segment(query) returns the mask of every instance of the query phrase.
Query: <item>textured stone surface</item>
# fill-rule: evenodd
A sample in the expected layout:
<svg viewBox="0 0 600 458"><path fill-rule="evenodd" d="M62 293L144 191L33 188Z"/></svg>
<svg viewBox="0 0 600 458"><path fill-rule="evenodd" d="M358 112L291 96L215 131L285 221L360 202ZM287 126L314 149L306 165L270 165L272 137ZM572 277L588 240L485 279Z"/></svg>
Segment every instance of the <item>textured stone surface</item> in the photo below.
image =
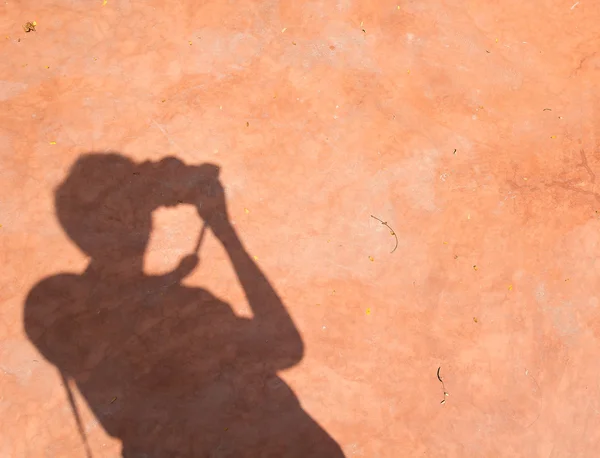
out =
<svg viewBox="0 0 600 458"><path fill-rule="evenodd" d="M600 443L600 294L599 290L600 196L596 179L600 169L600 64L597 2L447 1L229 2L103 0L20 0L0 5L0 80L0 381L1 457L81 457L86 453L67 392L79 411L79 422L94 457L182 456L463 457L595 457ZM194 269L192 257L203 223L194 205L208 218L219 195L212 165L218 166L231 224L212 222L200 244L200 264ZM399 239L394 253L395 237L370 214L387 221ZM36 20L36 32L24 33L23 24ZM444 405L438 366L448 395Z"/></svg>

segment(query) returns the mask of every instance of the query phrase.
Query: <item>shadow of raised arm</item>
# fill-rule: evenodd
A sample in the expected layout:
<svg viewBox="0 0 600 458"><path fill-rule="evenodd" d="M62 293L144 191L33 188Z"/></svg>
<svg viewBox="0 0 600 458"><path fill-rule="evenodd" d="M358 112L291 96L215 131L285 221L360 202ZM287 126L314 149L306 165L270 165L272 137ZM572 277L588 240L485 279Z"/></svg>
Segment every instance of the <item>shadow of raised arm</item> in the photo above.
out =
<svg viewBox="0 0 600 458"><path fill-rule="evenodd" d="M270 356L269 360L275 362L275 369L283 369L298 363L303 358L303 343L300 335L282 301L264 274L246 250L234 228L229 221L224 205L219 205L221 211L213 212L209 217L203 209L199 209L200 214L207 218L215 236L221 241L230 259L254 315L255 330L270 350Z"/></svg>

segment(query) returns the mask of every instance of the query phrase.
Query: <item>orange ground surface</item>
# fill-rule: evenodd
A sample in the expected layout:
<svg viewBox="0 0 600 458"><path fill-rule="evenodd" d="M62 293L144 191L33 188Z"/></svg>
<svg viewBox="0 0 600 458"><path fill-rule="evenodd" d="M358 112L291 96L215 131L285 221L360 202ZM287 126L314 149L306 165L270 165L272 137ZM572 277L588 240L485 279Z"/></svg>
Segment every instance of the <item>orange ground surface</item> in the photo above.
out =
<svg viewBox="0 0 600 458"><path fill-rule="evenodd" d="M600 260L600 146L600 2L588 0L291 1L13 0L0 5L0 409L1 457L339 457L597 457L600 444ZM27 21L36 21L35 32L22 29Z"/></svg>

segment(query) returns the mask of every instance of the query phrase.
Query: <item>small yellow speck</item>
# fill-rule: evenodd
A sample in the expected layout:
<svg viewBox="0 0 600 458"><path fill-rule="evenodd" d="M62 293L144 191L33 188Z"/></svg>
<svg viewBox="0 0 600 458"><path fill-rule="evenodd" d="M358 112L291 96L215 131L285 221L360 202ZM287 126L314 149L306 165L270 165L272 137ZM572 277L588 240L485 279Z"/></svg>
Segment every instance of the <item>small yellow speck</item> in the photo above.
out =
<svg viewBox="0 0 600 458"><path fill-rule="evenodd" d="M189 41L189 45L191 46L192 45L192 41Z"/></svg>
<svg viewBox="0 0 600 458"><path fill-rule="evenodd" d="M473 321L476 323L478 323L478 319L475 317L473 317Z"/></svg>
<svg viewBox="0 0 600 458"><path fill-rule="evenodd" d="M105 6L106 5L108 0L103 0L102 6Z"/></svg>
<svg viewBox="0 0 600 458"><path fill-rule="evenodd" d="M512 291L513 287L512 283L511 285L508 286L508 291Z"/></svg>
<svg viewBox="0 0 600 458"><path fill-rule="evenodd" d="M249 212L251 211L247 208L244 208L244 212L247 214L251 213Z"/></svg>
<svg viewBox="0 0 600 458"><path fill-rule="evenodd" d="M222 105L221 106L220 104L219 109L222 110Z"/></svg>
<svg viewBox="0 0 600 458"><path fill-rule="evenodd" d="M445 241L444 240L443 244L446 245L449 243Z"/></svg>
<svg viewBox="0 0 600 458"><path fill-rule="evenodd" d="M56 145L56 141L50 141L49 144L52 145Z"/></svg>
<svg viewBox="0 0 600 458"><path fill-rule="evenodd" d="M287 29L288 28L284 27L281 32L284 33Z"/></svg>
<svg viewBox="0 0 600 458"><path fill-rule="evenodd" d="M117 399L117 397L113 397L111 401L110 400L110 404L113 404Z"/></svg>
<svg viewBox="0 0 600 458"><path fill-rule="evenodd" d="M554 135L549 138L554 139L556 138L556 135Z"/></svg>
<svg viewBox="0 0 600 458"><path fill-rule="evenodd" d="M367 308L365 312L367 314L365 315L370 315L371 313L371 308Z"/></svg>
<svg viewBox="0 0 600 458"><path fill-rule="evenodd" d="M49 66L44 67L47 69L48 69L51 67Z"/></svg>
<svg viewBox="0 0 600 458"><path fill-rule="evenodd" d="M499 43L497 42L499 41L497 37L495 40L496 43Z"/></svg>
<svg viewBox="0 0 600 458"><path fill-rule="evenodd" d="M93 60L96 61L99 59L96 57L94 57Z"/></svg>
<svg viewBox="0 0 600 458"><path fill-rule="evenodd" d="M363 24L363 21L361 21L360 25L362 28Z"/></svg>
<svg viewBox="0 0 600 458"><path fill-rule="evenodd" d="M529 179L527 177L523 177L523 180L526 181Z"/></svg>
<svg viewBox="0 0 600 458"><path fill-rule="evenodd" d="M470 213L468 213L467 218L469 221L471 218L471 217Z"/></svg>
<svg viewBox="0 0 600 458"><path fill-rule="evenodd" d="M256 262L258 260L258 256L254 255L253 258Z"/></svg>
<svg viewBox="0 0 600 458"><path fill-rule="evenodd" d="M328 238L327 243L330 243L330 239L329 240Z"/></svg>
<svg viewBox="0 0 600 458"><path fill-rule="evenodd" d="M398 4L397 9L398 10L400 10L400 6Z"/></svg>
<svg viewBox="0 0 600 458"><path fill-rule="evenodd" d="M478 269L477 265L473 265L473 268L476 272Z"/></svg>
<svg viewBox="0 0 600 458"><path fill-rule="evenodd" d="M411 70L409 70L411 69L407 70L407 74L410 74Z"/></svg>
<svg viewBox="0 0 600 458"><path fill-rule="evenodd" d="M37 26L37 22L35 21L33 21L32 24L34 27Z"/></svg>
<svg viewBox="0 0 600 458"><path fill-rule="evenodd" d="M394 236L395 234L395 232L394 231L390 231L390 235Z"/></svg>

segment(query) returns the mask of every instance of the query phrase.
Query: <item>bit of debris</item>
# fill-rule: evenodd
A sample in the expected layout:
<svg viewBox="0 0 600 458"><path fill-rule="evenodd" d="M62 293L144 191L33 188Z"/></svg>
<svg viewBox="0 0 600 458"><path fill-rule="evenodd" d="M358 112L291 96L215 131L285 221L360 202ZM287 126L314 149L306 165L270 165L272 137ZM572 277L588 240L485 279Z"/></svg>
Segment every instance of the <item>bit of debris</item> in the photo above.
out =
<svg viewBox="0 0 600 458"><path fill-rule="evenodd" d="M508 286L508 291L512 291L513 287L512 284Z"/></svg>
<svg viewBox="0 0 600 458"><path fill-rule="evenodd" d="M454 155L456 155L457 151L457 149L454 149L453 154Z"/></svg>
<svg viewBox="0 0 600 458"><path fill-rule="evenodd" d="M478 323L478 321L477 317L473 317L473 321L476 323Z"/></svg>
<svg viewBox="0 0 600 458"><path fill-rule="evenodd" d="M388 223L378 218L373 215L369 215L374 219L375 219L381 223L381 224L386 226L390 231L390 234L395 237L395 245L391 252L389 253L392 253L397 249L398 245L398 238L395 232L388 224Z"/></svg>
<svg viewBox="0 0 600 458"><path fill-rule="evenodd" d="M110 404L113 404L117 399L116 395L115 398L114 396L110 402Z"/></svg>
<svg viewBox="0 0 600 458"><path fill-rule="evenodd" d="M544 108L543 111L553 111L549 108Z"/></svg>
<svg viewBox="0 0 600 458"><path fill-rule="evenodd" d="M23 25L23 28L26 33L28 33L32 31L36 32L36 28L37 24L36 21L31 21L33 22L28 22Z"/></svg>
<svg viewBox="0 0 600 458"><path fill-rule="evenodd" d="M439 403L441 404L445 404L446 400L445 398L450 395L449 394L445 389L445 386L442 378L440 375L440 373L441 367L438 367L437 372L437 377L441 384L442 384L443 392L444 399Z"/></svg>
<svg viewBox="0 0 600 458"><path fill-rule="evenodd" d="M368 257L371 262L375 261L373 260L375 259L371 256Z"/></svg>
<svg viewBox="0 0 600 458"><path fill-rule="evenodd" d="M246 127L249 127L249 122L246 122Z"/></svg>
<svg viewBox="0 0 600 458"><path fill-rule="evenodd" d="M478 269L477 265L473 265L473 268L476 272Z"/></svg>
<svg viewBox="0 0 600 458"><path fill-rule="evenodd" d="M365 312L367 314L365 315L370 315L371 313L371 308L367 308Z"/></svg>

